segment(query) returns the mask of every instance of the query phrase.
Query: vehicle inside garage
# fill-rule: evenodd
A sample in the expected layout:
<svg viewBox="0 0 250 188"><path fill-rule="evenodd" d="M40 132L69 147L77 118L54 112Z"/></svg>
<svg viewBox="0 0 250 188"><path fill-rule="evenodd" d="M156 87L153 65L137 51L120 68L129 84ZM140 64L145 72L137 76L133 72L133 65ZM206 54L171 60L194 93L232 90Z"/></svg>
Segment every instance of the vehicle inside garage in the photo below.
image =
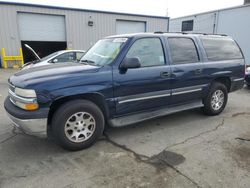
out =
<svg viewBox="0 0 250 188"><path fill-rule="evenodd" d="M21 41L22 51L23 49L24 62L28 62L33 61L36 59L32 53L23 45L27 44L37 53L40 58L44 57L54 52L61 50L65 50L67 47L67 43L65 42L46 41L45 41Z"/></svg>
<svg viewBox="0 0 250 188"><path fill-rule="evenodd" d="M25 48L24 44L27 44L34 49L39 56L42 57L46 56L54 52L61 50L65 50L67 47L66 39L65 22L65 17L60 15L39 14L29 13L18 13L18 22L21 44L23 50L24 62L27 62L35 60L35 58L31 52L26 48Z"/></svg>

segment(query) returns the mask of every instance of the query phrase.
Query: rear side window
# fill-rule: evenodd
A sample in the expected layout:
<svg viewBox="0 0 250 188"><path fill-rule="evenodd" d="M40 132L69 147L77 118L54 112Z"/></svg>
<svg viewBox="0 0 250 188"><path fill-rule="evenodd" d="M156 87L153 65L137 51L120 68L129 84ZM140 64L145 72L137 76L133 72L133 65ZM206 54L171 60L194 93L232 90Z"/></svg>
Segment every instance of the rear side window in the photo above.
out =
<svg viewBox="0 0 250 188"><path fill-rule="evenodd" d="M169 45L170 47L170 51L172 59L173 64L181 64L194 63L199 62L199 58L196 47L193 40L189 38L168 38Z"/></svg>
<svg viewBox="0 0 250 188"><path fill-rule="evenodd" d="M229 38L207 37L209 38L202 37L201 39L207 55L209 61L217 61L226 60L239 59L243 58L242 54L238 46L235 42L235 41Z"/></svg>

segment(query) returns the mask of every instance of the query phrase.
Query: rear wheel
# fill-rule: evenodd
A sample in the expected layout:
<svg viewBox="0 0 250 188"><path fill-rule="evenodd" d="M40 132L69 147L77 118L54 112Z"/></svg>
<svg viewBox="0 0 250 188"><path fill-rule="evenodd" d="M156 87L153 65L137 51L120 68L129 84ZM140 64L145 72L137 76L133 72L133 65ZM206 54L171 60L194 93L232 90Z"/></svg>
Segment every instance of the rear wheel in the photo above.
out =
<svg viewBox="0 0 250 188"><path fill-rule="evenodd" d="M55 139L59 145L68 150L79 150L84 149L90 146L102 135L104 128L104 118L101 110L93 103L89 101L85 100L76 100L65 103L56 111L52 120L52 129Z"/></svg>
<svg viewBox="0 0 250 188"><path fill-rule="evenodd" d="M221 113L224 109L227 103L228 97L228 92L226 87L224 84L215 82L211 87L209 92L207 96L206 96L203 101L204 105L203 111L204 109L205 114L210 115L217 115Z"/></svg>

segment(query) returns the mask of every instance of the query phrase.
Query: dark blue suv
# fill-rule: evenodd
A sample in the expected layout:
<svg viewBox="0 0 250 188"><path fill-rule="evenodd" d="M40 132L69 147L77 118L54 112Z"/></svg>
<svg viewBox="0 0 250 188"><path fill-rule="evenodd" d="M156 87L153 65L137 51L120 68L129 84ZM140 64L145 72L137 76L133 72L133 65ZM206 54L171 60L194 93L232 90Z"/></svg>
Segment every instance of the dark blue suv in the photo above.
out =
<svg viewBox="0 0 250 188"><path fill-rule="evenodd" d="M216 115L222 112L227 103L228 93L242 88L244 84L245 68L245 63L243 55L239 47L234 40L227 36L198 34L159 33L152 33L124 35L108 37L97 42L83 57L80 64L56 64L52 66L37 67L21 71L9 78L9 95L5 101L5 108L10 118L14 124L28 134L40 136L45 136L51 132L56 141L63 147L70 150L77 150L85 148L94 143L102 134L106 125L117 127L132 124L153 118L185 110L202 107L205 113L209 115Z"/></svg>

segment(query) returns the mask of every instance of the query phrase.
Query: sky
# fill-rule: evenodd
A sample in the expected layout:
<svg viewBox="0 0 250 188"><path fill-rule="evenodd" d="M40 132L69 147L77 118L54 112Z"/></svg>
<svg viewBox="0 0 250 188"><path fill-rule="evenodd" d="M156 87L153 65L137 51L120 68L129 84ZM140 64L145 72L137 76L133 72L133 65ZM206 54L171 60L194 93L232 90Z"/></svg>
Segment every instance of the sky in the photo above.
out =
<svg viewBox="0 0 250 188"><path fill-rule="evenodd" d="M242 5L244 0L184 0L4 0L11 2L19 2L37 4L50 5L68 7L88 9L109 11L130 13L150 15L163 16L168 16L172 18L179 17L202 12L235 6Z"/></svg>

